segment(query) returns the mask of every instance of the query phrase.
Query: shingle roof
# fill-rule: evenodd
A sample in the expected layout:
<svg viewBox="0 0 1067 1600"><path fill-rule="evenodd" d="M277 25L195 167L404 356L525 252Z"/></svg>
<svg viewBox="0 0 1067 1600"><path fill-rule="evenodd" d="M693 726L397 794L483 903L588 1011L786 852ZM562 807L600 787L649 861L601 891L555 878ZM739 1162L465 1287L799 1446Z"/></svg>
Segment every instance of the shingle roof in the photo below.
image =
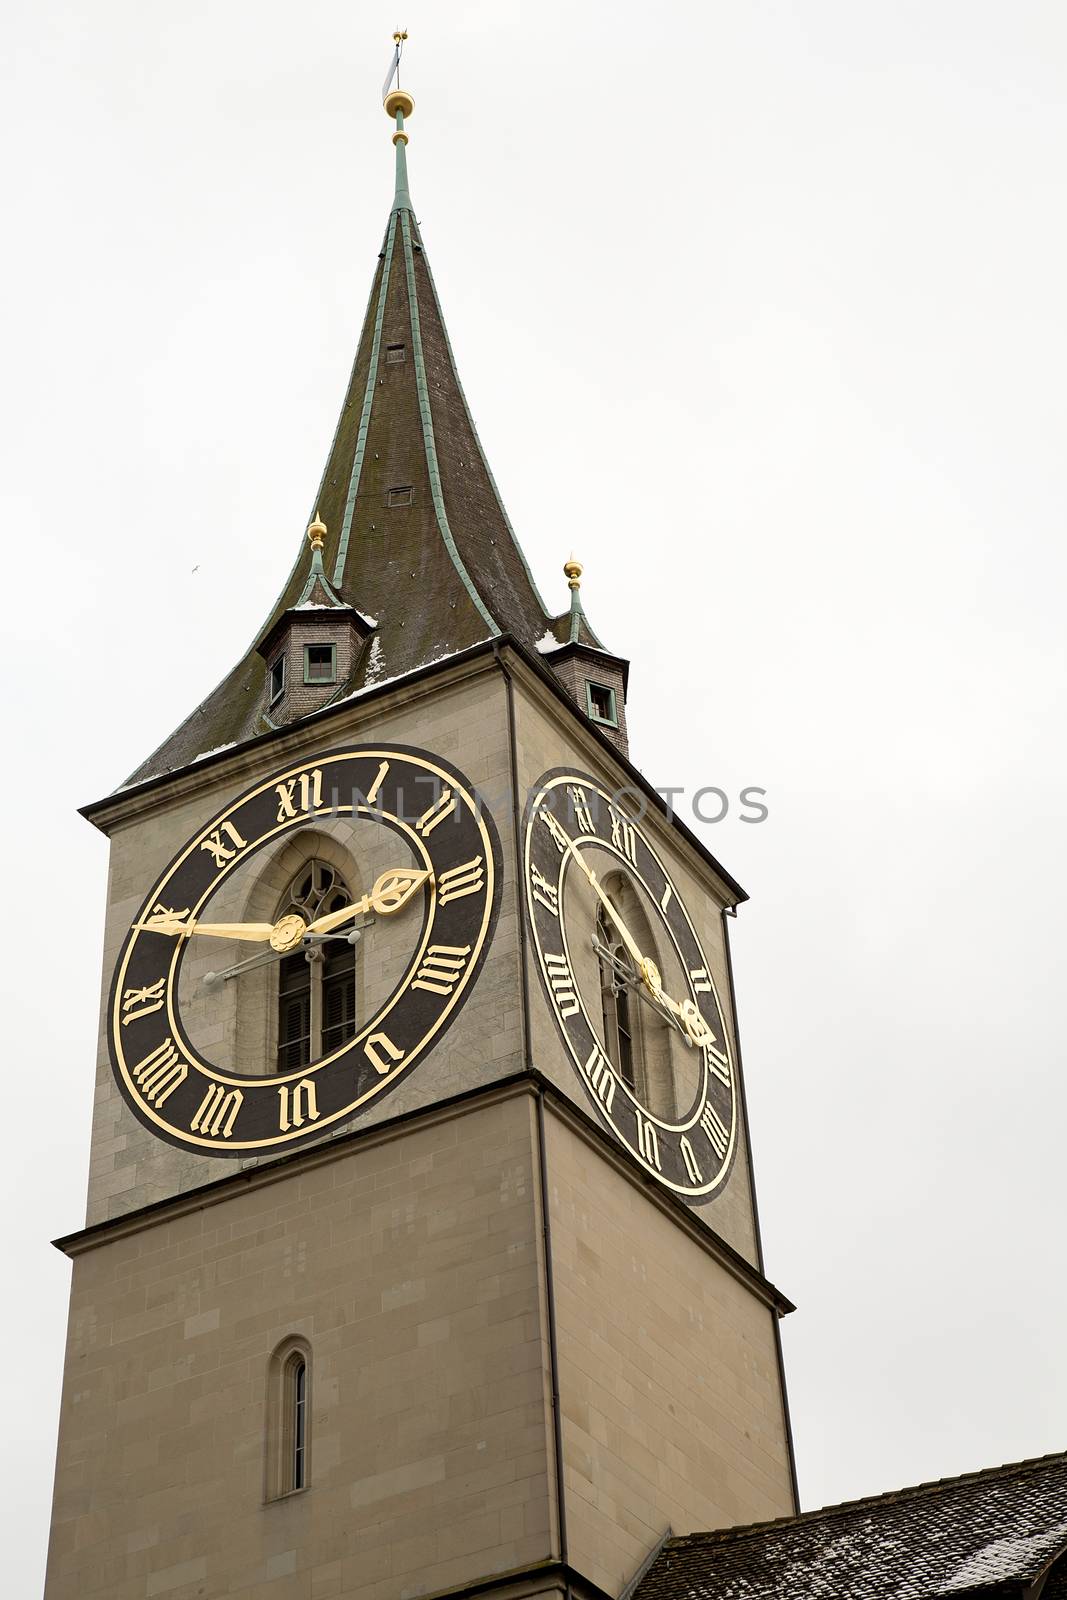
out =
<svg viewBox="0 0 1067 1600"><path fill-rule="evenodd" d="M358 655L349 681L338 686L337 699L384 678L394 678L499 634L510 633L530 649L548 633L561 641L568 637L570 614L550 615L539 596L488 466L463 393L425 251L408 193L404 143L397 143L397 189L342 410L316 497L311 506L327 526L321 566L335 601L374 617L377 629ZM265 732L265 662L253 644L229 674L127 780L134 783L184 766L201 755ZM281 616L299 603L310 576L303 527L293 530L298 559L257 639L268 637ZM583 617L582 638L597 644Z"/></svg>
<svg viewBox="0 0 1067 1600"><path fill-rule="evenodd" d="M1067 1453L1063 1453L926 1484L769 1523L669 1539L636 1588L632 1600L836 1600L929 1600L933 1597L1019 1595L1067 1550ZM1067 1593L1067 1558L1056 1565L1042 1591L1042 1600L1061 1600Z"/></svg>

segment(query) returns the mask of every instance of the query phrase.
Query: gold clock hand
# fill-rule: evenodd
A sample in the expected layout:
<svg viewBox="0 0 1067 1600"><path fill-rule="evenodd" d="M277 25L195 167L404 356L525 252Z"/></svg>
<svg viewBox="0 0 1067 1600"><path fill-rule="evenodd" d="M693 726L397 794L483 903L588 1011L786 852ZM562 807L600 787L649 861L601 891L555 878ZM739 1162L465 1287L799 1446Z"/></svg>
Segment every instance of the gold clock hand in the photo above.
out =
<svg viewBox="0 0 1067 1600"><path fill-rule="evenodd" d="M353 904L318 918L310 924L307 931L314 934L328 932L358 915L371 911L384 915L390 915L402 909L412 897L432 876L431 871L400 868L385 872L378 878L371 891Z"/></svg>
<svg viewBox="0 0 1067 1600"><path fill-rule="evenodd" d="M637 992L640 998L652 1008L661 1019L679 1032L688 1046L694 1042L680 1019L680 1008L674 1010L662 992L654 993L650 988L645 978L629 967L594 937L593 945L598 955L609 962L618 981L624 983Z"/></svg>
<svg viewBox="0 0 1067 1600"><path fill-rule="evenodd" d="M545 812L546 818L551 816L550 829L556 839L569 851L588 880L617 928L626 947L639 969L643 968L646 959L610 898L600 884L596 874L579 853L573 839L551 813Z"/></svg>
<svg viewBox="0 0 1067 1600"><path fill-rule="evenodd" d="M197 934L221 938L240 939L262 942L268 941L275 929L275 924L255 923L209 923L201 922L187 914L168 911L160 911L152 914L144 921L133 924L135 931L150 931L177 937Z"/></svg>

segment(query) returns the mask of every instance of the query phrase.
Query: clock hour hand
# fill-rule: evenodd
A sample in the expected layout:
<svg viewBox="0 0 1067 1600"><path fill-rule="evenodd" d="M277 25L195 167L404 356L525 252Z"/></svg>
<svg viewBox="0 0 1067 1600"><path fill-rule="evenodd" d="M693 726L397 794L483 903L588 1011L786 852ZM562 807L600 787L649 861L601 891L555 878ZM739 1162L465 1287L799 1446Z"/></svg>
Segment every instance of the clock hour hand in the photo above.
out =
<svg viewBox="0 0 1067 1600"><path fill-rule="evenodd" d="M662 993L654 994L643 977L630 968L594 936L592 943L597 955L609 964L617 983L623 983L637 992L640 998L652 1008L660 1018L679 1032L687 1046L692 1046L694 1042L680 1018Z"/></svg>
<svg viewBox="0 0 1067 1600"><path fill-rule="evenodd" d="M193 918L186 911L178 912L159 908L142 921L133 924L134 931L148 931L176 937L189 936L195 934L223 938L268 942L276 925L263 923L206 923Z"/></svg>

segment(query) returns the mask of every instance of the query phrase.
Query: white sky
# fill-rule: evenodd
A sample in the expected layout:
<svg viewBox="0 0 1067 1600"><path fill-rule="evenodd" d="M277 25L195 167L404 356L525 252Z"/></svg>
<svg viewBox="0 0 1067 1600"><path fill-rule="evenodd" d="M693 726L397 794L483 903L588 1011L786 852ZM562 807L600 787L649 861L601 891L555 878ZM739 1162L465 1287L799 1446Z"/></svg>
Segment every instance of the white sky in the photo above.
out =
<svg viewBox="0 0 1067 1600"><path fill-rule="evenodd" d="M808 1506L1059 1448L1067 1442L1063 1244L1064 554L1067 10L1059 0L582 4L408 0L412 188L466 388L495 473L541 587L563 609L562 560L575 547L595 627L632 660L632 753L653 783L768 788L770 820L704 829L706 841L753 894L733 931L768 1273L801 1307L783 1329L803 1502ZM339 406L391 197L392 146L378 98L396 15L339 0L44 3L8 12L1 103L6 249L0 425L9 460L0 502L12 587L7 603L7 1146L2 1167L11 1353L1 1469L8 1593L36 1594L44 1566L69 1268L46 1241L82 1222L106 866L106 844L74 811L116 784L221 676L257 629L297 549Z"/></svg>

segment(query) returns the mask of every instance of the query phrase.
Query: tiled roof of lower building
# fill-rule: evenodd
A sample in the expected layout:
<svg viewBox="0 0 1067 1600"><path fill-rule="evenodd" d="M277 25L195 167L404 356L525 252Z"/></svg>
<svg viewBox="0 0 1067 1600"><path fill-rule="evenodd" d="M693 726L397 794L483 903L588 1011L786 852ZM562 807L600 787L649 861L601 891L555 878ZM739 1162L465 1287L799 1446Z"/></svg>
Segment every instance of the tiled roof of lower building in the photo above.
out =
<svg viewBox="0 0 1067 1600"><path fill-rule="evenodd" d="M839 1600L931 1600L935 1597L985 1597L1039 1594L1035 1586L1047 1573L1041 1600L1062 1600L1067 1586L1067 1452L896 1491L768 1523L669 1539L636 1588L632 1600Z"/></svg>

